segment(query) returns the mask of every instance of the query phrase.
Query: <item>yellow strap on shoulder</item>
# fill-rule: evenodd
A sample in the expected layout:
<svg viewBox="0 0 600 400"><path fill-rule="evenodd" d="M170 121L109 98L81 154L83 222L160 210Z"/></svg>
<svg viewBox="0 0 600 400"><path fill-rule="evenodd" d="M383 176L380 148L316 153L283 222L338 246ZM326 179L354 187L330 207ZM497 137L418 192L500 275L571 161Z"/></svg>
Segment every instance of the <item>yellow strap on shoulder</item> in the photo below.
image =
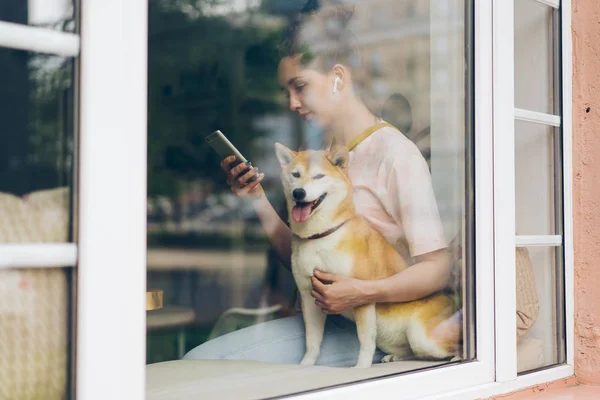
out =
<svg viewBox="0 0 600 400"><path fill-rule="evenodd" d="M349 151L350 151L369 136L376 131L384 127L390 127L394 128L394 126L387 122L380 122L368 128L364 131L351 140L347 146Z"/></svg>

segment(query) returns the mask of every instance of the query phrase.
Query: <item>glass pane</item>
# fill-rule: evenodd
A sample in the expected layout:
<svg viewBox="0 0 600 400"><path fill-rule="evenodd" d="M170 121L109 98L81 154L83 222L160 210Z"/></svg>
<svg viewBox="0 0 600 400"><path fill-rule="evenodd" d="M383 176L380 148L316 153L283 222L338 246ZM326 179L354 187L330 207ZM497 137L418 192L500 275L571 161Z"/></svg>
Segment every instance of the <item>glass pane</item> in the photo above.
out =
<svg viewBox="0 0 600 400"><path fill-rule="evenodd" d="M517 263L517 284L518 372L525 372L564 362L565 356L564 351L565 347L563 285L563 247L524 247L517 249L516 257Z"/></svg>
<svg viewBox="0 0 600 400"><path fill-rule="evenodd" d="M2 132L2 146L0 152L0 243L33 243L66 242L71 240L71 193L73 182L72 160L73 156L73 59L63 58L0 48L0 120ZM40 396L49 399L67 399L70 370L70 322L72 269L37 269L33 267L22 269L0 269L0 366L0 399L19 399Z"/></svg>
<svg viewBox="0 0 600 400"><path fill-rule="evenodd" d="M559 85L554 75L560 72L555 69L555 58L559 56L555 49L556 43L554 38L558 35L557 29L553 27L554 19L558 17L558 12L551 7L536 1L526 0L515 1L514 8L515 40L514 44L515 64L515 107L524 109L552 114L558 114L560 110L555 103L559 99L555 91L559 89Z"/></svg>
<svg viewBox="0 0 600 400"><path fill-rule="evenodd" d="M379 4L387 13L374 13L371 1L339 2L250 1L245 8L230 0L214 5L202 2L183 7L159 0L149 1L148 254L147 288L164 291L164 308L148 312L147 369L148 394L165 392L164 368L194 368L194 391L206 397L258 398L278 396L369 378L421 369L475 356L472 286L472 199L466 198L472 189L471 74L465 40L473 4L462 1L389 1ZM329 315L325 324L325 336L317 362L323 369L298 368L306 350L304 318L312 318L321 325L323 314L308 290L299 291L290 267L292 234L331 245L323 250L333 255L337 245L326 241L343 234L359 243L366 240L346 219L355 212L364 218L396 262L385 265L419 267L417 257L431 252L436 260L453 270L454 281L436 305L431 317L415 323L429 333L401 342L379 342L375 354L362 359L376 364L370 369L346 370L358 362L360 345L355 322L340 315ZM259 187L231 191L220 163L223 157L205 142L205 137L218 128L252 164L265 173ZM295 151L327 148L331 142L346 145L375 126L348 154L317 154L304 165L290 162L288 149L275 150L276 141ZM402 272L389 270L379 276L369 268L353 273L354 294L379 285L383 278ZM436 356L415 352L417 340L449 343ZM415 281L411 297L391 299L397 303L428 296L423 279ZM313 265L342 275L349 273L324 257ZM375 257L355 254L361 246L351 245L341 258ZM248 376L259 374L265 385L252 385ZM343 304L329 312L351 311L354 305ZM396 356L393 363L380 364L389 353ZM183 377L173 375L173 387L183 384ZM389 311L391 325L402 319ZM344 190L355 206L342 202ZM379 307L381 315L398 304ZM270 379L274 370L284 379ZM388 23L387 14L402 24ZM297 282L310 279L305 272ZM320 277L325 285L333 277ZM217 384L233 380L235 385Z"/></svg>
<svg viewBox="0 0 600 400"><path fill-rule="evenodd" d="M516 222L516 235L545 235L562 234L557 224L561 221L556 219L559 204L556 203L557 179L560 180L560 163L556 161L555 156L560 149L555 149L559 144L554 140L559 131L553 127L520 121L515 121L515 146Z"/></svg>
<svg viewBox="0 0 600 400"><path fill-rule="evenodd" d="M0 21L24 24L69 32L75 31L75 8L76 0L3 0L0 4Z"/></svg>
<svg viewBox="0 0 600 400"><path fill-rule="evenodd" d="M2 121L3 145L0 151L0 193L2 205L4 237L0 242L42 242L46 241L61 242L70 241L70 202L73 179L72 163L73 157L73 59L0 48L0 105L0 121Z"/></svg>

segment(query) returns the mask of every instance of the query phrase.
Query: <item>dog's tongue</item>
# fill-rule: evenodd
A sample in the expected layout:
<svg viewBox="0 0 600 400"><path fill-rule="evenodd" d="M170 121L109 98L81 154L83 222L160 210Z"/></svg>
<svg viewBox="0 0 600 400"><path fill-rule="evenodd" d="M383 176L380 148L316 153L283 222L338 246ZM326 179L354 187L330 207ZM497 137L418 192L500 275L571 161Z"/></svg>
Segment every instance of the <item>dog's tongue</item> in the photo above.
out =
<svg viewBox="0 0 600 400"><path fill-rule="evenodd" d="M311 203L307 203L306 205L297 205L293 207L292 212L292 216L295 221L299 223L305 222L309 217L311 212Z"/></svg>

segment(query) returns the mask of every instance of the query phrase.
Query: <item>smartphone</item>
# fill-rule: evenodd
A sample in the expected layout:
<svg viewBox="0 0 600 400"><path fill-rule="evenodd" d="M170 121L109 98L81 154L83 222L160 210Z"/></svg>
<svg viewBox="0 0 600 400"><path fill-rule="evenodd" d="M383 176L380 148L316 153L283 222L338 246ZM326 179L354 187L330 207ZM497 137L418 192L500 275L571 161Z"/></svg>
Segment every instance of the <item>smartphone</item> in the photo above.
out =
<svg viewBox="0 0 600 400"><path fill-rule="evenodd" d="M229 156L233 155L236 157L235 161L230 164L233 168L241 163L245 163L247 162L246 158L242 155L220 130L217 130L206 136L205 140L221 158L222 160ZM258 178L258 174L256 174L250 178L248 182L252 182ZM242 176L247 170L241 173ZM252 168L249 165L248 169Z"/></svg>

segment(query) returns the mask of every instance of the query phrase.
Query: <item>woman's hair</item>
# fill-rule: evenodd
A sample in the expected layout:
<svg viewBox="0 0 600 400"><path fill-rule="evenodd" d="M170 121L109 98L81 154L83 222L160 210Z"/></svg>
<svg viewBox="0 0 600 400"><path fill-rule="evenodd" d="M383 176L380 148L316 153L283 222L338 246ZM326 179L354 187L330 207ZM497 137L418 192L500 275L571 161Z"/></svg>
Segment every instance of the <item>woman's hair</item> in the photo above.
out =
<svg viewBox="0 0 600 400"><path fill-rule="evenodd" d="M299 62L304 66L314 68L323 72L329 71L337 64L342 64L349 67L352 59L359 60L354 44L354 37L349 28L354 12L354 7L337 0L328 2L327 8L321 10L318 1L308 0L300 12L288 18L289 23L283 32L283 39L280 48L280 58L287 57L299 57ZM336 19L332 29L327 36L317 35L320 41L327 42L327 51L318 52L314 50L314 43L304 38L302 30L308 22L317 18Z"/></svg>

